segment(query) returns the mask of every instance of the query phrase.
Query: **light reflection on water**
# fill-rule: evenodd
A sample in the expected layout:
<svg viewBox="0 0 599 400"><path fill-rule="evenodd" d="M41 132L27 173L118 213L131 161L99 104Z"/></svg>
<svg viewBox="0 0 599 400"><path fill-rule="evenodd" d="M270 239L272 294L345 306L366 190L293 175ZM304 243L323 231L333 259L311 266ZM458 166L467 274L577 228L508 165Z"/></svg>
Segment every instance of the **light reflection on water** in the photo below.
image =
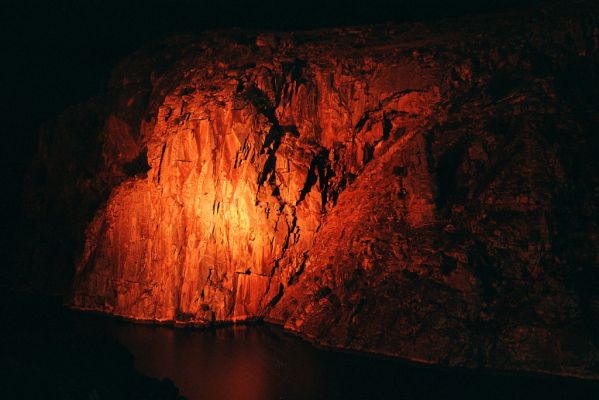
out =
<svg viewBox="0 0 599 400"><path fill-rule="evenodd" d="M395 360L384 359L320 350L297 338L265 325L237 326L208 330L178 329L167 327L140 325L94 316L80 316L76 324L82 334L107 334L114 337L134 354L136 367L143 373L158 378L170 378L187 399L235 400L304 399L418 399L479 398L492 399L563 398L590 398L591 393L599 394L598 384L580 381L526 376L486 375L446 369L423 367Z"/></svg>

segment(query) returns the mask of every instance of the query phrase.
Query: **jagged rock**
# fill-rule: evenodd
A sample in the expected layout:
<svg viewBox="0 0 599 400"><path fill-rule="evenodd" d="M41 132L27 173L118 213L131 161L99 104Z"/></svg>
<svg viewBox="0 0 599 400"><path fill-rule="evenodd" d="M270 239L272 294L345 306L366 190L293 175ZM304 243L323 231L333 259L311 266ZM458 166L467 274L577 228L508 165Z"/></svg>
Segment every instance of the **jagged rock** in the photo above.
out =
<svg viewBox="0 0 599 400"><path fill-rule="evenodd" d="M43 132L35 175L44 177L41 193L29 195L33 206L52 215L63 215L64 241L76 248L77 260L72 287L71 306L138 319L196 325L263 318L325 345L395 355L428 363L537 371L598 378L599 263L597 127L599 8L592 2L581 2L578 7L544 6L533 14L517 13L427 25L389 25L292 33L212 32L196 37L178 37L141 50L124 61L115 71L106 94L67 112Z"/></svg>

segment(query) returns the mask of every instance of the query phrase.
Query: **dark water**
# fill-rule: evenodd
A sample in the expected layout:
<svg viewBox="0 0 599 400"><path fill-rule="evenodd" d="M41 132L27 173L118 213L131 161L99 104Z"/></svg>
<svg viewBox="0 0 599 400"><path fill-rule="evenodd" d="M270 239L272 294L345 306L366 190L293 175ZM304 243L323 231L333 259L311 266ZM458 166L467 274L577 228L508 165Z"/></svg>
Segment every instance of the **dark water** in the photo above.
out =
<svg viewBox="0 0 599 400"><path fill-rule="evenodd" d="M108 335L115 338L133 353L136 367L143 373L158 378L170 378L188 399L237 399L258 400L281 399L523 399L549 398L564 399L599 399L599 388L597 383L572 379L551 378L525 375L495 375L420 366L396 360L321 350L276 328L263 325L230 327L211 330L196 330L140 325L94 316L79 316L76 323L79 333L85 335Z"/></svg>

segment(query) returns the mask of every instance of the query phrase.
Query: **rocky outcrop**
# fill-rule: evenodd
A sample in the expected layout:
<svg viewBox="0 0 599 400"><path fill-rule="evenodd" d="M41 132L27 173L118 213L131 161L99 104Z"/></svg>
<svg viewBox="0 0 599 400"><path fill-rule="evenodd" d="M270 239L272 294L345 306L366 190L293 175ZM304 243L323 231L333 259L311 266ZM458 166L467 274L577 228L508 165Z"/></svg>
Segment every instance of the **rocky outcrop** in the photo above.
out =
<svg viewBox="0 0 599 400"><path fill-rule="evenodd" d="M599 260L597 128L599 9L591 2L581 2L577 7L545 6L532 11L427 25L390 25L293 33L212 32L198 37L177 37L132 54L115 71L105 95L68 111L43 133L35 174L38 191L30 194L32 209L66 217L59 221L77 256L70 303L76 308L96 310L136 319L198 325L263 318L325 345L395 355L428 363L537 371L598 378Z"/></svg>

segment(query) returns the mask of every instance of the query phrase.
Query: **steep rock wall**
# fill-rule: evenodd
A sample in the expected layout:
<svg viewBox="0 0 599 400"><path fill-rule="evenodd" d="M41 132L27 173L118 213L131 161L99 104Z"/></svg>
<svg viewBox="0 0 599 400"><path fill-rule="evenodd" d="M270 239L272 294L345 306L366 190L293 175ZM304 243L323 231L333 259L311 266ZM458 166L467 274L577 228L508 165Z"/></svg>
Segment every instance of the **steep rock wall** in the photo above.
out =
<svg viewBox="0 0 599 400"><path fill-rule="evenodd" d="M215 32L198 37L178 37L135 53L116 69L106 95L68 112L43 133L37 172L46 184L33 208L66 215L65 229L78 245L71 305L137 319L197 325L264 318L326 345L391 354L425 362L478 367L531 370L579 376L597 376L598 266L597 177L596 140L599 32L597 5L583 1L578 8L546 7L529 14L512 14L431 25L385 26L288 33ZM60 154L74 142L80 157L73 159Z"/></svg>

